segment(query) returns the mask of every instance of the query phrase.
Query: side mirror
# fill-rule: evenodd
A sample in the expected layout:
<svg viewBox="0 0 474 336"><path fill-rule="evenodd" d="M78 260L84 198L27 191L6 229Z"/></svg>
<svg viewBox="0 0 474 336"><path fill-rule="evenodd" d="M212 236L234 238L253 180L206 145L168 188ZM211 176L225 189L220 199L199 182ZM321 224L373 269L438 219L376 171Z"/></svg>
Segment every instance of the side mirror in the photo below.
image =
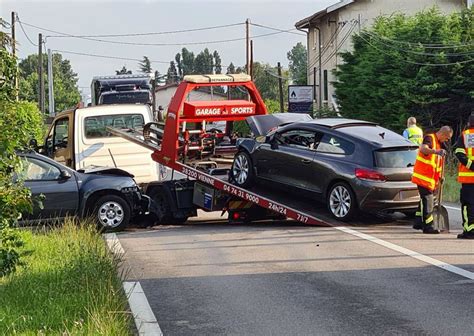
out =
<svg viewBox="0 0 474 336"><path fill-rule="evenodd" d="M60 175L60 179L65 180L69 179L72 176L69 171L65 170L61 170Z"/></svg>
<svg viewBox="0 0 474 336"><path fill-rule="evenodd" d="M29 147L35 150L37 150L38 146L37 140L35 139L30 139L29 143Z"/></svg>

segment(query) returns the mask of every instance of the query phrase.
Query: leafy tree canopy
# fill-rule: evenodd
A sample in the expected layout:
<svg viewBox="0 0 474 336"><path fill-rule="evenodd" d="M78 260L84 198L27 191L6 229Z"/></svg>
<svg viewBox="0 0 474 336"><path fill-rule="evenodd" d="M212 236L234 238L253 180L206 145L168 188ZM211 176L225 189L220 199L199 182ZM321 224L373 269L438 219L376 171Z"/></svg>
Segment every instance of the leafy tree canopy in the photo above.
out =
<svg viewBox="0 0 474 336"><path fill-rule="evenodd" d="M143 56L143 60L139 62L139 71L145 74L150 74L153 72L149 58L147 56Z"/></svg>
<svg viewBox="0 0 474 336"><path fill-rule="evenodd" d="M353 37L354 48L352 52L341 53L344 63L337 68L336 75L338 80L335 84L336 91L342 114L346 117L375 121L387 127L400 131L405 128L407 117L414 116L428 130L447 124L458 130L463 127L469 114L474 111L474 8L449 15L443 15L435 8L419 13L411 17L401 14L378 18L371 29L366 30Z"/></svg>
<svg viewBox="0 0 474 336"><path fill-rule="evenodd" d="M287 53L287 57L289 61L289 68L292 79L294 84L301 85L307 85L307 51L305 46L300 42L299 42Z"/></svg>
<svg viewBox="0 0 474 336"><path fill-rule="evenodd" d="M131 74L132 74L132 71L127 69L125 65L121 68L123 69L117 70L116 71L116 75Z"/></svg>
<svg viewBox="0 0 474 336"><path fill-rule="evenodd" d="M52 56L53 60L53 88L55 100L55 111L61 111L70 108L76 105L81 99L77 84L78 79L76 74L72 68L69 60L63 59L61 54L55 52ZM37 70L38 64L38 55L34 54L20 61L19 66L19 98L25 100L32 102L36 102L38 98L38 91L39 91ZM49 92L47 75L45 75L45 96L48 97ZM45 53L43 56L43 68L47 70L47 57ZM48 109L49 102L47 98L45 102L46 109Z"/></svg>

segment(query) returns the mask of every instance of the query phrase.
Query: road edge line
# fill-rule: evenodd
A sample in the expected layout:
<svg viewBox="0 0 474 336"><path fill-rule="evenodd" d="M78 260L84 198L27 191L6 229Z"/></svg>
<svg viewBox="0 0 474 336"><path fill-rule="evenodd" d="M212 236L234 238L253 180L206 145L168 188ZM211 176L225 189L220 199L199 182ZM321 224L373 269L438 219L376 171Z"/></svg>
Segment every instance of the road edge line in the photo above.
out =
<svg viewBox="0 0 474 336"><path fill-rule="evenodd" d="M139 335L148 336L162 336L163 334L156 318L151 308L148 300L143 290L139 281L123 281L122 283L135 323ZM103 236L110 251L116 255L122 257L124 256L125 252L116 234L114 233L105 233Z"/></svg>
<svg viewBox="0 0 474 336"><path fill-rule="evenodd" d="M389 242L383 240L367 234L356 231L347 227L335 227L333 228L341 231L358 237L372 242L382 246L401 253L413 258L440 268L447 271L451 272L471 280L474 280L474 273L441 261L422 254Z"/></svg>

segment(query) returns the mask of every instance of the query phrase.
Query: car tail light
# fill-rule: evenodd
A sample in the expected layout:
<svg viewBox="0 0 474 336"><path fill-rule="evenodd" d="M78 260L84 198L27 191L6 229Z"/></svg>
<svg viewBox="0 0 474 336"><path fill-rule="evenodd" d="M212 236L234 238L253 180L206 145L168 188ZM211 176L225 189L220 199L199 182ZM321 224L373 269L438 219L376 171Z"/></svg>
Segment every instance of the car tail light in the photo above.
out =
<svg viewBox="0 0 474 336"><path fill-rule="evenodd" d="M376 171L366 169L356 168L355 171L355 175L357 178L366 180L383 182L386 181L386 177L382 174Z"/></svg>
<svg viewBox="0 0 474 336"><path fill-rule="evenodd" d="M238 212L234 212L232 216L234 220L238 220L240 217L240 213Z"/></svg>

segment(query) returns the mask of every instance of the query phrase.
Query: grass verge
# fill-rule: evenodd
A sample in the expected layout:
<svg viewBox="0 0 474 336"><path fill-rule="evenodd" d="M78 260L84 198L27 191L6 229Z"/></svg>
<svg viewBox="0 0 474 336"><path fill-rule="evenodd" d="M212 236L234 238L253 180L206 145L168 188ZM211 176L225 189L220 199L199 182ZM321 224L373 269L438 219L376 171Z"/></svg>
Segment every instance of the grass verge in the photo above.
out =
<svg viewBox="0 0 474 336"><path fill-rule="evenodd" d="M34 233L25 230L21 232L26 245L21 251L24 264L16 273L0 279L0 335L131 335L131 316L127 309L127 299L122 289L122 284L117 272L119 260L110 254L102 238L90 224L84 222L78 223L72 219L66 221L62 227L39 233Z"/></svg>
<svg viewBox="0 0 474 336"><path fill-rule="evenodd" d="M443 188L443 200L447 202L451 202L456 203L460 202L460 193L461 185L457 180L457 173L447 173L445 176L445 180Z"/></svg>

